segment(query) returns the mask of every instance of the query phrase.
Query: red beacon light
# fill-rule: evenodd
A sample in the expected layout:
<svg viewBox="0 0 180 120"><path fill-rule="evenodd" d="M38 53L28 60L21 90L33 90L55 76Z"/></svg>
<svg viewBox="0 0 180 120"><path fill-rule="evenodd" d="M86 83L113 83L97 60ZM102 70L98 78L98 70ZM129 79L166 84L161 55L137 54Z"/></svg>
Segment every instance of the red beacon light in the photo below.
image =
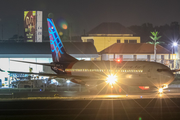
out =
<svg viewBox="0 0 180 120"><path fill-rule="evenodd" d="M121 61L121 59L116 59L116 62L120 63Z"/></svg>

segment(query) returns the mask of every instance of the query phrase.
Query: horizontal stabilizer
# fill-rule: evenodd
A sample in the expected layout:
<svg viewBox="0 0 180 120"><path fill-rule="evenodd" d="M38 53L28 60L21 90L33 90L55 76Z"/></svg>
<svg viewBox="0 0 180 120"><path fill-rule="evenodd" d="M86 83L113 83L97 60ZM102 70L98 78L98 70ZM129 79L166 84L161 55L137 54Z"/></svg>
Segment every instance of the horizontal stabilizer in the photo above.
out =
<svg viewBox="0 0 180 120"><path fill-rule="evenodd" d="M174 72L179 72L180 70L180 69L177 69L173 70L170 71Z"/></svg>
<svg viewBox="0 0 180 120"><path fill-rule="evenodd" d="M55 66L53 64L47 63L40 63L32 62L24 61L14 60L10 60L16 62L27 63L40 65L51 66Z"/></svg>
<svg viewBox="0 0 180 120"><path fill-rule="evenodd" d="M158 72L166 71L179 72L180 70L180 69L171 70L167 69L157 69Z"/></svg>

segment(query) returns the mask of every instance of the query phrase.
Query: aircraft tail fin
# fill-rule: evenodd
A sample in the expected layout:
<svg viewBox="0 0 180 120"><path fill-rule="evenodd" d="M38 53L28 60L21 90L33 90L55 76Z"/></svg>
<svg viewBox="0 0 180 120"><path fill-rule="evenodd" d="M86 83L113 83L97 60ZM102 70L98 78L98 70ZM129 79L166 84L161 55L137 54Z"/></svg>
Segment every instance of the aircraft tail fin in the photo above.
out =
<svg viewBox="0 0 180 120"><path fill-rule="evenodd" d="M77 59L73 57L66 53L64 46L58 34L58 32L52 19L51 18L47 18L48 28L49 35L50 41L50 45L52 54L53 62L57 63L60 62L70 62L77 61Z"/></svg>

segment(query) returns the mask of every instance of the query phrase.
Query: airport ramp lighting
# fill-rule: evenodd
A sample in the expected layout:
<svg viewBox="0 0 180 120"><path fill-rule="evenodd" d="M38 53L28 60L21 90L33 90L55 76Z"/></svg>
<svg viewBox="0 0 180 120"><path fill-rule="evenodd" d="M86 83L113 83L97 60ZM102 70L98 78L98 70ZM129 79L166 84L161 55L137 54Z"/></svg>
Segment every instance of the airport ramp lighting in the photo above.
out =
<svg viewBox="0 0 180 120"><path fill-rule="evenodd" d="M106 82L112 85L113 84L117 81L117 76L112 74L110 75L108 75L107 80Z"/></svg>

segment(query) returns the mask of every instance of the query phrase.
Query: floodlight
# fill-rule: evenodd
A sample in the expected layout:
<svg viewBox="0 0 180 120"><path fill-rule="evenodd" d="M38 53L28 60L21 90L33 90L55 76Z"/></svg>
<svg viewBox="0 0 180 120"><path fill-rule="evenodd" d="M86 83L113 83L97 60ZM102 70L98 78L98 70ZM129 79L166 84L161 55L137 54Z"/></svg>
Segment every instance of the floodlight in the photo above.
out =
<svg viewBox="0 0 180 120"><path fill-rule="evenodd" d="M177 42L173 42L173 46L177 46Z"/></svg>

